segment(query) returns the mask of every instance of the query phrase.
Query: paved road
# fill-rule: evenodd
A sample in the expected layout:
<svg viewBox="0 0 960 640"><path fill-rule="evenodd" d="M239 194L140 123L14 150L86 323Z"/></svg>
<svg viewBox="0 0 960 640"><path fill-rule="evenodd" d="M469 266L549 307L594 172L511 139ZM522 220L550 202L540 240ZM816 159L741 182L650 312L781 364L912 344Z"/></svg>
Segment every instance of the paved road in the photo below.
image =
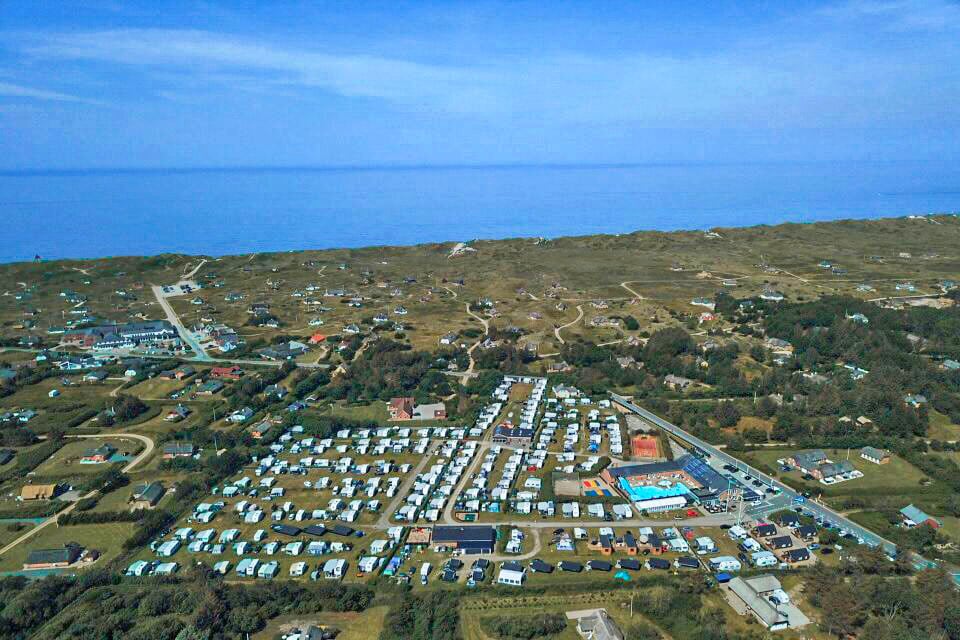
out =
<svg viewBox="0 0 960 640"><path fill-rule="evenodd" d="M739 471L748 473L767 485L780 489L780 495L774 498L766 498L760 506L747 510L748 514L759 518L780 509L789 508L797 500L803 501L804 510L812 513L864 539L866 543L880 547L889 555L896 555L896 546L891 542L868 530L822 504L803 499L795 490L740 460L729 455L712 445L696 437L677 426L634 404L621 396L611 393L613 401L675 437L702 450L711 456L710 464L729 464L735 466Z"/></svg>
<svg viewBox="0 0 960 640"><path fill-rule="evenodd" d="M200 362L212 364L233 364L255 366L278 367L284 364L279 361L261 360L246 358L217 358L209 357L203 360L193 356L189 357L174 355L165 355L133 353L138 358L161 360L176 360L186 362ZM297 366L312 369L328 369L332 366L327 363L312 362L302 363L297 362ZM0 353L9 351L35 353L48 350L13 347L0 348Z"/></svg>
<svg viewBox="0 0 960 640"><path fill-rule="evenodd" d="M153 440L140 434L124 433L111 433L108 434L66 436L80 438L106 438L117 439L122 438L139 440L144 443L144 450L122 468L122 472L127 473L132 470L151 455L155 447ZM31 538L43 529L56 523L59 515L71 513L76 507L77 502L72 502L56 513L14 540L0 550L0 555L4 554ZM95 495L97 491L92 491L81 497L87 498Z"/></svg>
<svg viewBox="0 0 960 640"><path fill-rule="evenodd" d="M710 465L733 464L739 471L746 472L768 485L782 490L778 496L765 498L761 504L747 509L747 514L755 518L762 518L776 511L792 507L797 500L803 500L803 509L862 538L869 545L879 547L890 556L897 555L897 545L854 522L823 504L809 500L805 500L794 489L763 473L744 462L729 455L712 445L690 434L679 427L632 403L622 396L610 393L613 401L666 431L675 437L701 449L711 456ZM920 569L937 567L939 564L911 551L910 558L915 568ZM950 565L944 565L957 586L960 587L960 568Z"/></svg>
<svg viewBox="0 0 960 640"><path fill-rule="evenodd" d="M577 527L587 528L610 527L655 527L659 528L672 526L707 527L718 527L735 522L735 514L730 513L726 514L715 514L672 520L645 518L633 518L609 521L598 519L556 519L541 521L526 521L487 523L480 523L490 525L511 526L523 528L551 529Z"/></svg>
<svg viewBox="0 0 960 640"><path fill-rule="evenodd" d="M192 334L182 323L166 297L161 286L155 285L151 287L156 299L161 306L165 313L169 322L176 328L183 342L189 345L196 355L194 360L201 361L211 361L211 358Z"/></svg>
<svg viewBox="0 0 960 640"><path fill-rule="evenodd" d="M376 524L376 528L383 529L387 529L393 526L408 526L410 523L402 522L391 522L390 519L407 497L417 478L423 471L432 458L432 453L427 453L415 467L409 473L407 478L400 485L395 496L390 503L386 506Z"/></svg>

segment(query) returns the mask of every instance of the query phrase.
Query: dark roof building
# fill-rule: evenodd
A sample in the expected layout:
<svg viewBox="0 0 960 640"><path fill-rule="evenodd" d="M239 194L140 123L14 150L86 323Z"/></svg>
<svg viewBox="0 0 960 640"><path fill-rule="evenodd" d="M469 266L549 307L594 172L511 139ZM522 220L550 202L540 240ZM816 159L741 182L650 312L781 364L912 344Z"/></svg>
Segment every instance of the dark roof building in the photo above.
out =
<svg viewBox="0 0 960 640"><path fill-rule="evenodd" d="M506 425L498 425L495 429L492 439L494 443L499 444L523 445L531 442L534 434L534 430L530 428L505 426Z"/></svg>
<svg viewBox="0 0 960 640"><path fill-rule="evenodd" d="M135 485L131 494L131 501L133 504L133 509L144 508L151 508L155 506L166 492L161 482L153 482L147 483L145 482Z"/></svg>
<svg viewBox="0 0 960 640"><path fill-rule="evenodd" d="M303 531L298 527L293 526L285 524L274 524L269 528L276 533L292 537L298 536Z"/></svg>
<svg viewBox="0 0 960 640"><path fill-rule="evenodd" d="M792 540L790 536L779 536L771 538L768 542L769 546L774 549L784 549L789 548L793 546Z"/></svg>
<svg viewBox="0 0 960 640"><path fill-rule="evenodd" d="M180 443L174 442L165 444L163 448L163 458L184 457L188 457L194 455L194 446L189 443Z"/></svg>
<svg viewBox="0 0 960 640"><path fill-rule="evenodd" d="M812 525L803 525L796 528L795 532L797 536L803 539L811 539L817 535L817 530L816 526Z"/></svg>
<svg viewBox="0 0 960 640"><path fill-rule="evenodd" d="M472 553L492 553L495 547L496 539L496 530L489 526L438 526L433 529L432 539L433 543L446 545Z"/></svg>
<svg viewBox="0 0 960 640"><path fill-rule="evenodd" d="M587 563L587 568L591 570L604 571L610 571L612 568L612 564L608 562L600 560L589 560Z"/></svg>
<svg viewBox="0 0 960 640"><path fill-rule="evenodd" d="M608 483L617 486L619 478L658 474L668 474L683 471L707 492L701 492L705 499L710 499L728 490L730 484L728 480L702 460L690 454L685 454L673 460L646 464L635 464L612 467L608 467L601 474Z"/></svg>
<svg viewBox="0 0 960 640"><path fill-rule="evenodd" d="M791 549L783 554L783 560L790 563L799 562L807 560L811 557L808 549L802 546L801 548Z"/></svg>
<svg viewBox="0 0 960 640"><path fill-rule="evenodd" d="M632 571L639 570L642 566L639 560L634 559L630 558L623 558L617 561L617 566L618 568Z"/></svg>
<svg viewBox="0 0 960 640"><path fill-rule="evenodd" d="M534 559L529 566L530 570L535 573L552 573L554 570L554 566L542 560L538 559Z"/></svg>
<svg viewBox="0 0 960 640"><path fill-rule="evenodd" d="M55 549L43 549L30 551L24 564L24 569L36 569L66 567L74 563L80 556L82 551L80 546L74 543L68 543L63 548Z"/></svg>

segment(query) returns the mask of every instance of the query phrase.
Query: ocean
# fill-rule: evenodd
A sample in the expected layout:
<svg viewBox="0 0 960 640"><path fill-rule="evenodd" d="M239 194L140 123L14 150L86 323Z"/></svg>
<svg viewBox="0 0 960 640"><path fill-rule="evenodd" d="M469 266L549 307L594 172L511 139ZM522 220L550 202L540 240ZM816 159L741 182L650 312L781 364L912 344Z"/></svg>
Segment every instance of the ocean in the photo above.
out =
<svg viewBox="0 0 960 640"><path fill-rule="evenodd" d="M779 164L399 167L141 170L0 173L0 214L5 235L0 247L0 262L31 260L36 253L46 259L158 254L166 252L218 255L268 251L411 244L439 241L617 233L639 230L671 230L893 216L960 211L960 168L935 165L892 163L783 163Z"/></svg>

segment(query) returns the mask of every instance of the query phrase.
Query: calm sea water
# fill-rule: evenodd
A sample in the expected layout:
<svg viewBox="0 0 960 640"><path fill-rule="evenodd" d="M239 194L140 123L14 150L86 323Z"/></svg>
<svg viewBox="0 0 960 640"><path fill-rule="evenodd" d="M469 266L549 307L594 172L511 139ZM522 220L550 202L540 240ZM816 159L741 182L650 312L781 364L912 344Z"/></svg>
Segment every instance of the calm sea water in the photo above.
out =
<svg viewBox="0 0 960 640"><path fill-rule="evenodd" d="M0 173L0 218L3 222L0 262L28 260L38 253L45 258L78 258L179 252L216 255L277 250L410 244L434 241L630 232L643 229L670 230L888 216L960 210L960 169L902 164L810 164L348 169L281 169L36 173Z"/></svg>

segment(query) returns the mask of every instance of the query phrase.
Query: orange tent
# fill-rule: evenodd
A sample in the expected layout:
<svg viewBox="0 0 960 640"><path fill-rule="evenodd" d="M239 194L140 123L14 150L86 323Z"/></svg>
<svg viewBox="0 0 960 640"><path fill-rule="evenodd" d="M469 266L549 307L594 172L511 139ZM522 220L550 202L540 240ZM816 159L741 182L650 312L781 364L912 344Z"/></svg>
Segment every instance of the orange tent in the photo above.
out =
<svg viewBox="0 0 960 640"><path fill-rule="evenodd" d="M319 333L315 333L309 340L309 344L317 344L322 342L326 340L326 336Z"/></svg>

